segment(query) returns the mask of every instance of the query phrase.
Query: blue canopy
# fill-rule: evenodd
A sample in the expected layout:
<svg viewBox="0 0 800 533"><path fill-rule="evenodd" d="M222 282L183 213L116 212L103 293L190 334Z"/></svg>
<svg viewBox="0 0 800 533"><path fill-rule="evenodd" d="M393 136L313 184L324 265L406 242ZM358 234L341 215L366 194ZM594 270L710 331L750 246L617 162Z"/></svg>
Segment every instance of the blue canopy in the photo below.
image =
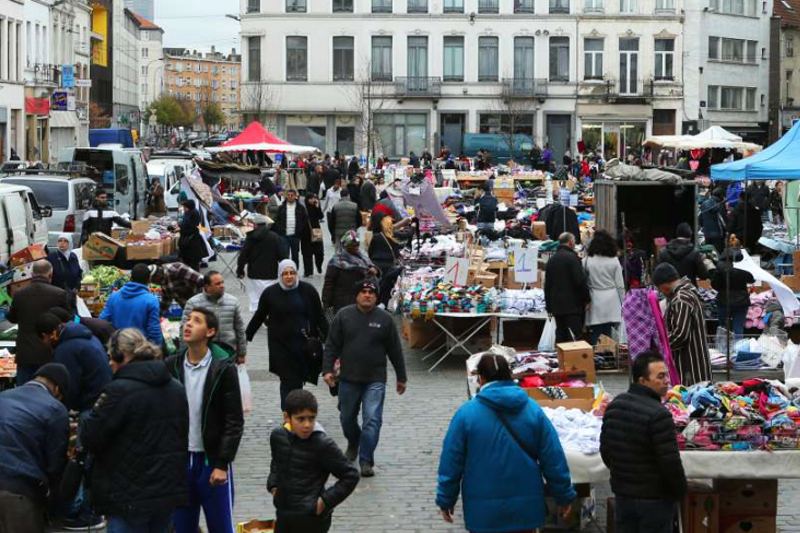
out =
<svg viewBox="0 0 800 533"><path fill-rule="evenodd" d="M715 181L773 180L800 180L800 120L790 130L775 143L758 153L734 162L718 164L711 167L711 179Z"/></svg>

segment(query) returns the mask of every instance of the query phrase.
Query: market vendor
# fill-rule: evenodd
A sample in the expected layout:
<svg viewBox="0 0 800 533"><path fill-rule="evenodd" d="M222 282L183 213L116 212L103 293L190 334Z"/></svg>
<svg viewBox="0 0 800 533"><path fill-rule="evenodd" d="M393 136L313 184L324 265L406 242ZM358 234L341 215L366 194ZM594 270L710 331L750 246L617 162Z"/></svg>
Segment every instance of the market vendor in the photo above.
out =
<svg viewBox="0 0 800 533"><path fill-rule="evenodd" d="M112 232L112 228L114 224L127 228L131 228L131 223L108 206L108 194L104 189L98 188L95 193L95 199L91 208L85 212L82 228L81 239L81 244L85 243L93 233L100 232L110 236Z"/></svg>
<svg viewBox="0 0 800 533"><path fill-rule="evenodd" d="M493 232L497 215L498 201L492 192L492 188L490 182L485 182L477 192L476 208L477 214L477 226L479 231L484 232L489 231Z"/></svg>
<svg viewBox="0 0 800 533"><path fill-rule="evenodd" d="M51 283L56 286L68 291L74 291L80 288L83 273L77 256L72 250L72 234L66 233L61 233L58 238L57 243L57 249L49 254L47 260L53 265L53 275Z"/></svg>
<svg viewBox="0 0 800 533"><path fill-rule="evenodd" d="M174 262L161 265L150 265L151 283L160 285L162 290L160 307L161 315L167 313L173 301L177 302L180 307L184 308L188 300L201 292L204 286L203 275L197 271L180 262Z"/></svg>

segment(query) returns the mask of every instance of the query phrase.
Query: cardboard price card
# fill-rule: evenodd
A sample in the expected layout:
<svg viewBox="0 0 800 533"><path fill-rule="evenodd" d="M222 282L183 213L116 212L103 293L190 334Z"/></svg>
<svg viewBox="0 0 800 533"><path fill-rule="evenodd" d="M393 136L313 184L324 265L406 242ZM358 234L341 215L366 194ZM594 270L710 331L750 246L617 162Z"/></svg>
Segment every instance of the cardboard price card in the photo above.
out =
<svg viewBox="0 0 800 533"><path fill-rule="evenodd" d="M534 283L537 281L538 269L538 248L527 248L515 250L514 280L519 283Z"/></svg>
<svg viewBox="0 0 800 533"><path fill-rule="evenodd" d="M446 259L445 272L445 281L456 285L463 286L467 284L468 271L469 267L469 259L453 257L448 256Z"/></svg>

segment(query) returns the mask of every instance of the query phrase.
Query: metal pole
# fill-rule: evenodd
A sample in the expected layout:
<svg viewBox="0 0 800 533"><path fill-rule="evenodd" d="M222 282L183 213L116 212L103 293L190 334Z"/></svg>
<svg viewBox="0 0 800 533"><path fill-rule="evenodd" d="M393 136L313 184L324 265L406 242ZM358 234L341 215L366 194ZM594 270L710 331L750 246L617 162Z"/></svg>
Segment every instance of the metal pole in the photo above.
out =
<svg viewBox="0 0 800 533"><path fill-rule="evenodd" d="M626 227L626 221L625 212L621 213L622 223L622 240L623 260L623 264L624 284L627 291L629 289L628 280L627 250Z"/></svg>
<svg viewBox="0 0 800 533"><path fill-rule="evenodd" d="M727 303L726 315L726 381L731 382L731 350L730 346L731 340L731 327L732 319L730 301L730 270L732 267L731 247L727 247L726 252L728 263L728 269L726 273L726 305Z"/></svg>

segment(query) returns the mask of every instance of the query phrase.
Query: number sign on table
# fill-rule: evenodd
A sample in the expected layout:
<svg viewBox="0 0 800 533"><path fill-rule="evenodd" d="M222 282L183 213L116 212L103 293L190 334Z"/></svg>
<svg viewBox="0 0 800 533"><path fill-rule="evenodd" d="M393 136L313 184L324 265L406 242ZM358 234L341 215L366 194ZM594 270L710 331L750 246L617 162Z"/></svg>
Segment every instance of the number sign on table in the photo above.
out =
<svg viewBox="0 0 800 533"><path fill-rule="evenodd" d="M465 258L449 257L446 258L445 273L445 281L460 286L465 286L467 282L469 264L469 260Z"/></svg>
<svg viewBox="0 0 800 533"><path fill-rule="evenodd" d="M533 283L537 281L538 267L538 248L526 248L518 250L515 254L514 275L514 280L519 283Z"/></svg>

